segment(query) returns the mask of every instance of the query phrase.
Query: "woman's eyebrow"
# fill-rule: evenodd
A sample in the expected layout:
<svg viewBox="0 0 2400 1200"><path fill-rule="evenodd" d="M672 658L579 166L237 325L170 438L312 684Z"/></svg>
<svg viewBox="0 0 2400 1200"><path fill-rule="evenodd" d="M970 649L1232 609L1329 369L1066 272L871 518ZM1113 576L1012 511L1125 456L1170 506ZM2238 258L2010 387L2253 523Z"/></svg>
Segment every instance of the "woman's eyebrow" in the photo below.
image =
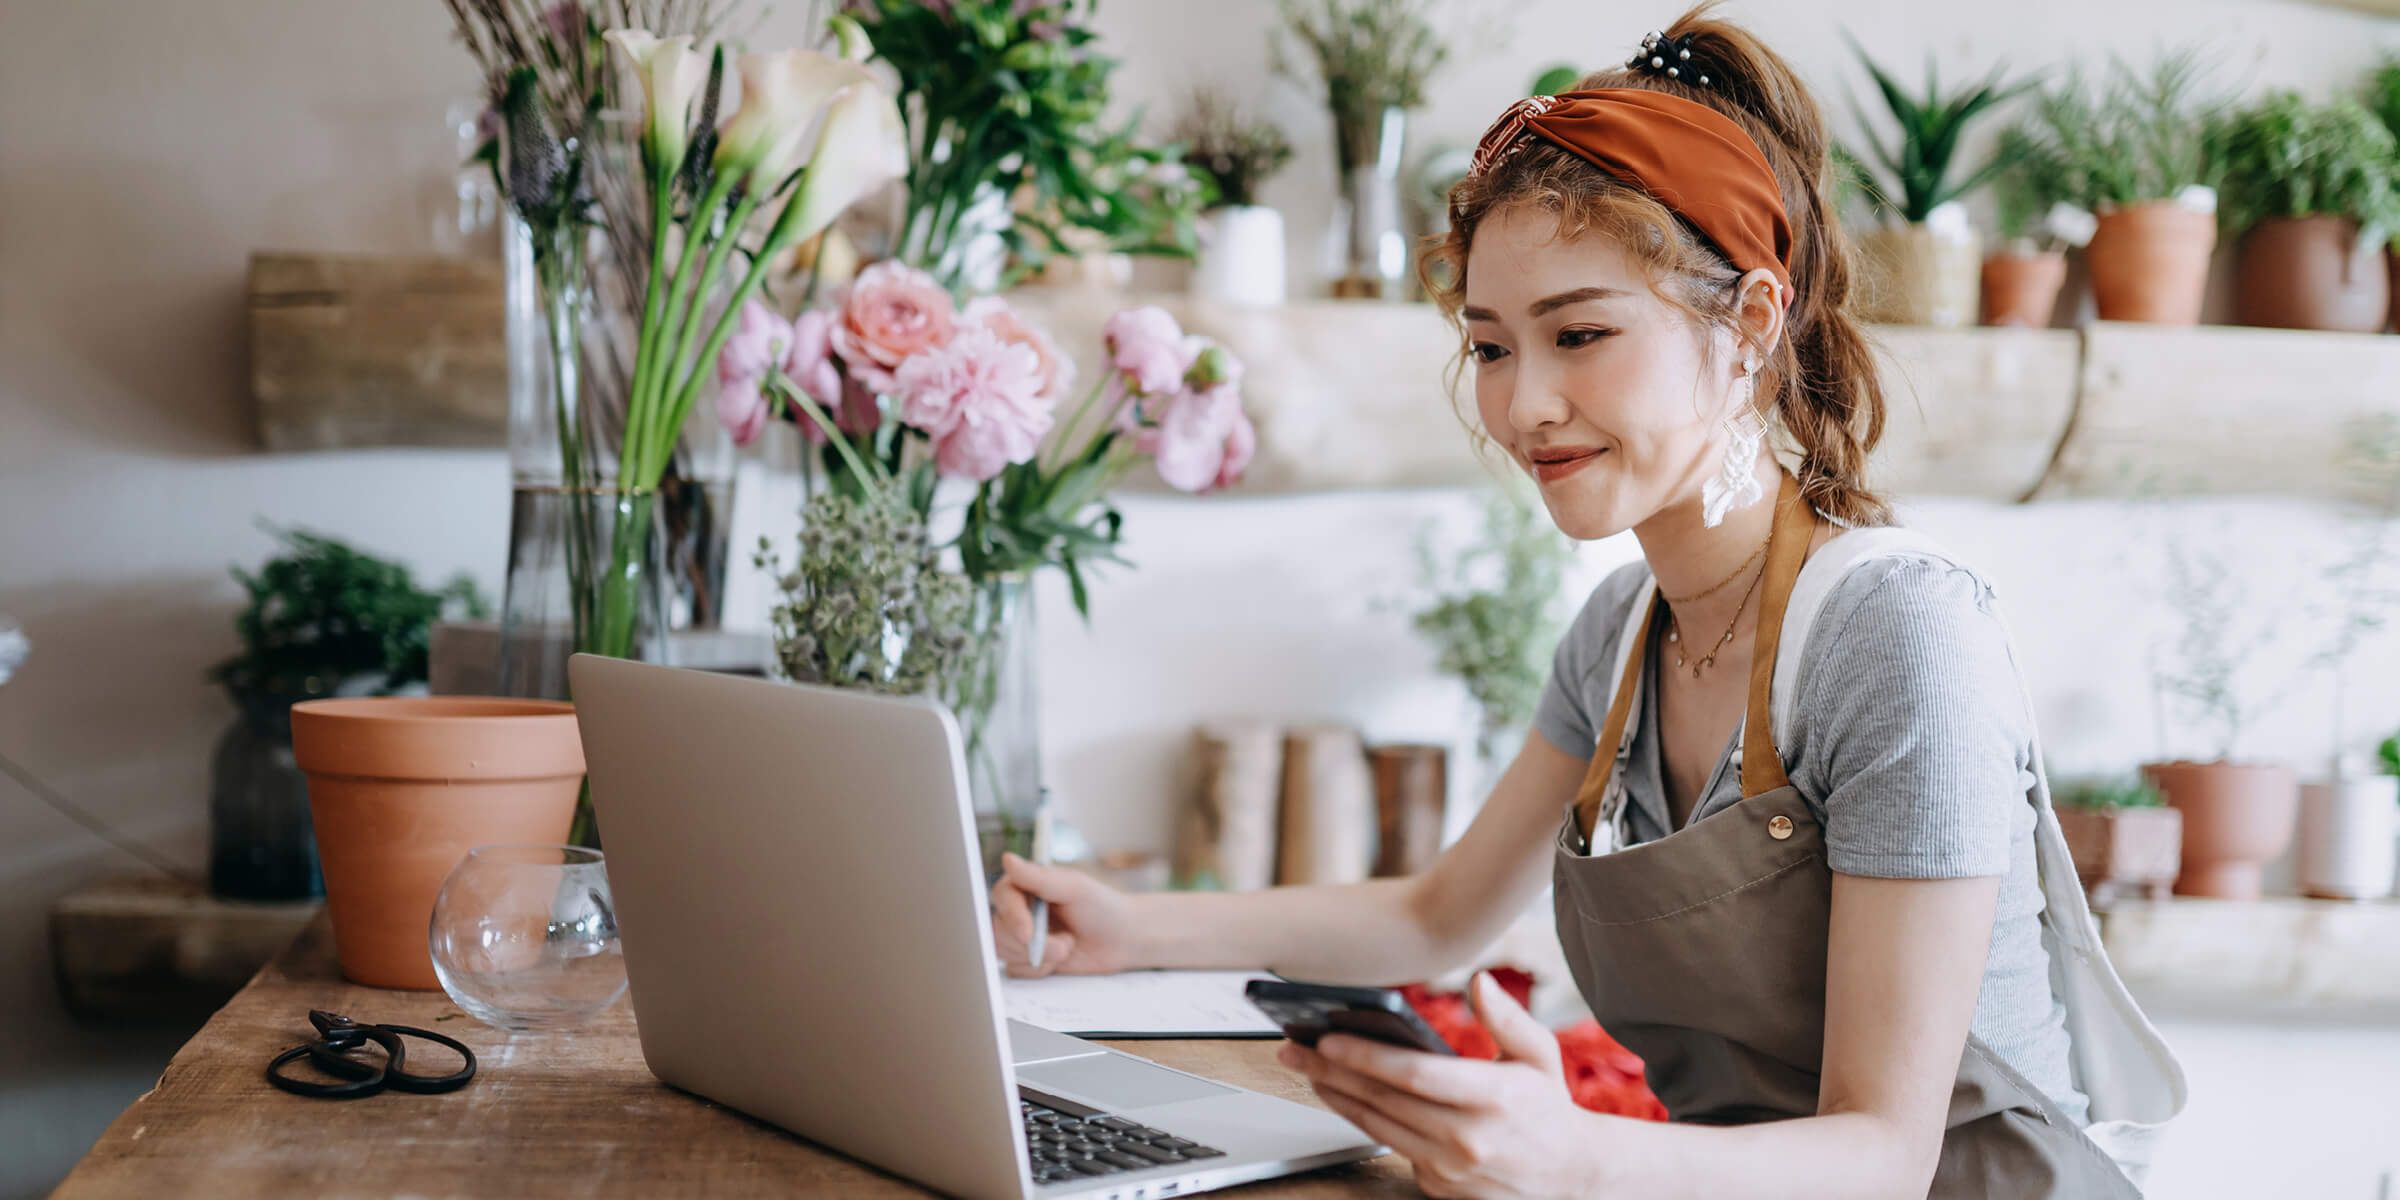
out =
<svg viewBox="0 0 2400 1200"><path fill-rule="evenodd" d="M1533 302L1528 308L1528 315L1537 318L1559 308L1582 302L1620 297L1628 294L1622 290L1601 286L1589 286L1552 295ZM1461 318L1470 321L1497 321L1498 317L1493 310L1478 306L1465 306L1460 311Z"/></svg>

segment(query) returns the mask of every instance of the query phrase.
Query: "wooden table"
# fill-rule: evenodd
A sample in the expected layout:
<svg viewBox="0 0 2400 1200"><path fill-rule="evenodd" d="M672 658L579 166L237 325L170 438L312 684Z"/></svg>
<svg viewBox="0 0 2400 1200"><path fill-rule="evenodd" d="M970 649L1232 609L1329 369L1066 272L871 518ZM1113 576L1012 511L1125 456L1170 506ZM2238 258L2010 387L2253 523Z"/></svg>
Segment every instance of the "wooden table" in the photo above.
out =
<svg viewBox="0 0 2400 1200"><path fill-rule="evenodd" d="M656 1081L642 1064L630 1007L622 1002L584 1028L566 1032L510 1035L466 1017L441 992L399 992L353 986L338 975L328 922L321 916L241 991L175 1056L154 1088L121 1114L54 1194L60 1200L123 1196L643 1196L791 1194L914 1195L916 1186ZM460 1092L434 1097L387 1093L359 1101L312 1100L283 1093L263 1081L263 1067L276 1052L306 1039L309 1008L440 1031L473 1047L483 1064L477 1081ZM1304 1103L1317 1103L1302 1080L1273 1061L1272 1040L1119 1042L1123 1048L1163 1063ZM1388 1157L1238 1189L1228 1195L1313 1197L1416 1194L1405 1159Z"/></svg>

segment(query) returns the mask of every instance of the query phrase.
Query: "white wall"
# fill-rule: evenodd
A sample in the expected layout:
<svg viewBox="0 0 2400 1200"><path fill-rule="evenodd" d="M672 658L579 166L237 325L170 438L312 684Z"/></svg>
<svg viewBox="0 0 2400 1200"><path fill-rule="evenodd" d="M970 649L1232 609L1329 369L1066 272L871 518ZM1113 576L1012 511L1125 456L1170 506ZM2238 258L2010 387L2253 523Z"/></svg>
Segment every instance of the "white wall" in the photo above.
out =
<svg viewBox="0 0 2400 1200"><path fill-rule="evenodd" d="M0 1L0 441L0 608L27 622L35 659L0 695L0 749L145 841L200 864L207 746L230 712L199 672L232 649L229 565L266 553L256 519L306 523L401 557L431 576L468 568L496 588L505 537L505 473L497 453L258 454L247 435L240 289L251 248L403 250L423 244L428 199L446 184L443 106L473 84L435 0ZM1417 521L1470 522L1471 497L1426 493L1281 499L1139 499L1127 504L1135 569L1098 586L1094 627L1079 628L1059 591L1045 595L1045 724L1054 775L1076 820L1104 844L1157 844L1180 748L1192 720L1235 712L1349 718L1383 738L1457 736L1467 709L1380 596L1406 588ZM2008 598L2057 764L2118 766L2158 752L2142 658L2168 617L2151 583L2162 538L2181 534L2238 556L2261 623L2286 635L2276 661L2291 661L2307 571L2339 545L2330 513L2284 502L2229 502L2153 511L2118 505L1911 504L1910 515L1988 567ZM2019 3L1995 20L1983 9L1862 0L1734 6L1820 81L1851 80L1841 27L1896 64L1931 48L1959 72L1992 56L2048 64L2064 45L2143 54L2161 36L2208 38L2235 74L2322 90L2400 39L2390 22L2261 0ZM0 1197L41 1189L151 1080L176 1038L76 1030L57 1009L41 942L46 902L82 881L134 867L12 789L0 803ZM1269 0L1109 0L1103 11L1129 99L1163 110L1204 78L1259 96L1301 144L1301 160L1269 189L1304 247L1327 213L1328 135L1308 96L1268 79L1261 47ZM2278 1040L2248 1030L2197 1037L2212 1110L2180 1144L2229 1154L2258 1148L2236 1066L2293 1072L2281 1104L2324 1095L2393 1126L2389 1041L2319 1032ZM1672 6L1546 1L1481 7L1498 48L1449 75L1422 127L1462 143L1562 47L1593 63L1619 57ZM2263 715L2246 753L2313 762L2322 752L2320 691ZM2362 683L2354 703L2358 736L2400 724L2400 695ZM2327 1145L2326 1195L2353 1195L2368 1159ZM2191 1158L2171 1195L2215 1194L2203 1180L2247 1178ZM2390 678L2400 656L2386 643L2361 664L2360 681ZM1619 543L1586 549L1586 581L1630 551ZM781 37L807 6L786 0L767 36ZM2279 1145L2306 1143L2310 1127L2284 1124Z"/></svg>

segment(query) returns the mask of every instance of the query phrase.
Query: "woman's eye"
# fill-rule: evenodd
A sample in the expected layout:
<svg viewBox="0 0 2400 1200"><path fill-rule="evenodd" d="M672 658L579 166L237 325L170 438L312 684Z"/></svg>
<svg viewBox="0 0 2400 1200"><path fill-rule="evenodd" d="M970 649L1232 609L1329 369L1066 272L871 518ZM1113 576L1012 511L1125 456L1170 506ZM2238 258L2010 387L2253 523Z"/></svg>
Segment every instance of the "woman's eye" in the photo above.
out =
<svg viewBox="0 0 2400 1200"><path fill-rule="evenodd" d="M1486 342L1475 342L1470 345L1468 354L1479 363L1491 363L1506 355L1507 351L1497 344Z"/></svg>
<svg viewBox="0 0 2400 1200"><path fill-rule="evenodd" d="M1574 328L1561 331L1557 338L1557 345L1562 348L1578 348L1595 342L1609 335L1610 331L1596 329Z"/></svg>

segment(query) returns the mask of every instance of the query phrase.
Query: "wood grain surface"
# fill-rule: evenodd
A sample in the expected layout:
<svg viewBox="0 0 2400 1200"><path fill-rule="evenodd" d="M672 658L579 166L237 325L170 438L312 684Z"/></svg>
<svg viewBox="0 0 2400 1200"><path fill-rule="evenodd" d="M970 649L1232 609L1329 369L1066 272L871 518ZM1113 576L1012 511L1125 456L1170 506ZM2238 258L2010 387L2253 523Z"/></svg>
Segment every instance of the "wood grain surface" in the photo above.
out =
<svg viewBox="0 0 2400 1200"><path fill-rule="evenodd" d="M654 1080L643 1065L630 1008L621 1002L583 1029L513 1036L466 1017L441 992L402 992L358 987L339 978L328 923L321 917L235 996L172 1061L156 1086L118 1117L54 1195L62 1200L117 1197L575 1196L916 1195L915 1186ZM350 1102L307 1099L277 1091L262 1079L274 1053L305 1040L309 1008L331 1009L360 1020L431 1028L472 1046L483 1063L478 1079L463 1091L434 1097L388 1093ZM1302 1079L1273 1061L1274 1041L1121 1042L1122 1048L1168 1065L1314 1105ZM1389 1157L1232 1190L1230 1196L1318 1197L1416 1194L1404 1159ZM409 1064L416 1070L441 1070L447 1052L411 1043Z"/></svg>

